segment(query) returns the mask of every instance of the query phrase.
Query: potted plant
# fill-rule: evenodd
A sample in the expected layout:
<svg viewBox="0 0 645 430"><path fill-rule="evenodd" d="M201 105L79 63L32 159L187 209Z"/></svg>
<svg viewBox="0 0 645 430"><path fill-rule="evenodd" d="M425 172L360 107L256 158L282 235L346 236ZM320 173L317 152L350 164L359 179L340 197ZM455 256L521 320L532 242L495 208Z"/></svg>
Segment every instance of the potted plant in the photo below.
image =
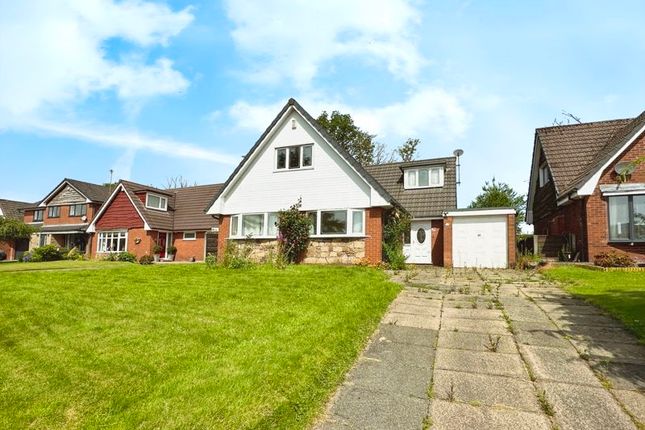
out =
<svg viewBox="0 0 645 430"><path fill-rule="evenodd" d="M172 245L167 248L167 258L173 262L177 249L175 246Z"/></svg>
<svg viewBox="0 0 645 430"><path fill-rule="evenodd" d="M155 244L152 248L153 255L154 259L155 262L159 262L160 258L160 253L161 255L162 248L159 244Z"/></svg>

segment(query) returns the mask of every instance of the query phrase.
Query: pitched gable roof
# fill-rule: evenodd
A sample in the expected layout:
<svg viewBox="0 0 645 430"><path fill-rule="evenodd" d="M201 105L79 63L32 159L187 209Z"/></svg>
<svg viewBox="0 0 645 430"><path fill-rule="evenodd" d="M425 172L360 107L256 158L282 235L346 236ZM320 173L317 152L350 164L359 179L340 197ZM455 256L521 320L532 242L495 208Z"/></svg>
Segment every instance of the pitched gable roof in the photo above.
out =
<svg viewBox="0 0 645 430"><path fill-rule="evenodd" d="M207 203L211 201L212 196L218 193L223 184L206 185L173 189L169 190L175 193L174 231L206 230L217 225L217 221L210 215L206 214L203 209Z"/></svg>
<svg viewBox="0 0 645 430"><path fill-rule="evenodd" d="M157 188L124 180L121 180L120 184L134 205L146 225L153 230L160 230L171 231L173 227L174 196L166 190L162 190ZM168 206L166 211L151 209L147 208L144 202L140 197L140 193L146 193L150 192L168 197Z"/></svg>
<svg viewBox="0 0 645 430"><path fill-rule="evenodd" d="M457 208L456 186L456 170L454 157L446 157L406 162L400 162L366 166L366 170L408 211L413 218L440 217L444 211ZM444 166L444 187L410 189L404 189L403 169L417 166Z"/></svg>
<svg viewBox="0 0 645 430"><path fill-rule="evenodd" d="M68 178L64 178L41 202L37 203L41 205L45 204L59 192L66 184L69 185L91 202L102 203L106 201L110 195L110 189L106 186Z"/></svg>
<svg viewBox="0 0 645 430"><path fill-rule="evenodd" d="M614 120L559 126L540 128L536 129L536 139L541 145L559 197L581 186L609 160L618 153L628 140L645 125L645 111L635 118Z"/></svg>
<svg viewBox="0 0 645 430"><path fill-rule="evenodd" d="M236 177L265 139L274 129L285 114L290 108L294 108L341 156L359 175L387 201L394 205L399 206L395 199L374 179L362 165L343 148L326 131L295 99L290 98L281 110L238 165L209 203L205 210L208 211Z"/></svg>
<svg viewBox="0 0 645 430"><path fill-rule="evenodd" d="M24 208L33 206L35 204L31 203L23 202L4 199L0 199L0 208L3 216L7 218L12 219L22 220L23 218L22 209Z"/></svg>

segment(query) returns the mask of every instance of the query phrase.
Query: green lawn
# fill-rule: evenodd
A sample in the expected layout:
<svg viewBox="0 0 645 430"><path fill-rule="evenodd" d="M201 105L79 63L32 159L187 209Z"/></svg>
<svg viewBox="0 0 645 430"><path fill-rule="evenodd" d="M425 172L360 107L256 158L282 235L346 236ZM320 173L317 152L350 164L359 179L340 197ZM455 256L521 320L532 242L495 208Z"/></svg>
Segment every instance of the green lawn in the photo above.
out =
<svg viewBox="0 0 645 430"><path fill-rule="evenodd" d="M641 272L603 271L598 271L568 266L560 266L543 271L547 278L563 282L564 288L571 293L582 298L603 309L622 321L629 328L635 332L642 342L645 342L645 273Z"/></svg>
<svg viewBox="0 0 645 430"><path fill-rule="evenodd" d="M203 264L142 266L123 263L101 269L17 272L0 273L0 428L276 428L306 428L315 418L356 357L399 288L378 270L354 267L291 266L284 270L261 268L237 271L221 269L209 270Z"/></svg>
<svg viewBox="0 0 645 430"><path fill-rule="evenodd" d="M98 260L80 261L73 261L64 260L60 261L33 263L7 262L0 263L0 273L9 272L51 270L62 270L64 269L71 270L98 269L107 268L111 266L122 267L123 263L113 262L107 262Z"/></svg>

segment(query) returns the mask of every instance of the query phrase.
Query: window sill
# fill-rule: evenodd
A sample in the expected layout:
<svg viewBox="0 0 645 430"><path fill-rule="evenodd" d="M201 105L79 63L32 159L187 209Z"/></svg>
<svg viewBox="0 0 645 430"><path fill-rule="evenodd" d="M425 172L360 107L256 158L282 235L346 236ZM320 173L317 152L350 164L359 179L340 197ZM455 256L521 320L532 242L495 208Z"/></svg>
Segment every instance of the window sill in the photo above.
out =
<svg viewBox="0 0 645 430"><path fill-rule="evenodd" d="M273 173L275 173L291 172L300 171L312 170L315 168L312 166L310 167L306 167L287 169L289 168L281 169L275 169L274 168Z"/></svg>
<svg viewBox="0 0 645 430"><path fill-rule="evenodd" d="M626 240L608 240L608 243L611 244L623 244L621 245L630 244L645 244L645 239L630 240L628 239Z"/></svg>
<svg viewBox="0 0 645 430"><path fill-rule="evenodd" d="M409 186L404 187L405 190L416 190L421 189L436 188L440 188L444 187L444 183L440 185L422 186L411 187Z"/></svg>

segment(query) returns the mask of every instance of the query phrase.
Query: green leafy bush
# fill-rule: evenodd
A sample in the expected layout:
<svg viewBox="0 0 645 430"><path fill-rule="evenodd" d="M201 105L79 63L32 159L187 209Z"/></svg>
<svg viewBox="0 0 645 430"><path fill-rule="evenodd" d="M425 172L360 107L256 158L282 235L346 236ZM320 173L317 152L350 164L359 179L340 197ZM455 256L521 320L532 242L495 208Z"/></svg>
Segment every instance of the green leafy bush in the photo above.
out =
<svg viewBox="0 0 645 430"><path fill-rule="evenodd" d="M216 255L212 253L208 253L205 258L205 263L207 268L212 269L216 267L217 263L217 259Z"/></svg>
<svg viewBox="0 0 645 430"><path fill-rule="evenodd" d="M621 253L614 251L610 251L608 252L604 252L599 254L594 257L594 264L598 266L605 267L630 267L635 265L635 261L626 253Z"/></svg>
<svg viewBox="0 0 645 430"><path fill-rule="evenodd" d="M135 254L128 252L121 252L116 254L116 261L123 262L137 263L137 258Z"/></svg>
<svg viewBox="0 0 645 430"><path fill-rule="evenodd" d="M154 257L150 255L146 254L147 255L143 255L139 260L139 263L142 265L149 265L153 263L154 261Z"/></svg>
<svg viewBox="0 0 645 430"><path fill-rule="evenodd" d="M402 246L394 245L383 242L383 250L387 260L389 268L393 270L402 270L406 268L406 257L403 253Z"/></svg>
<svg viewBox="0 0 645 430"><path fill-rule="evenodd" d="M85 259L85 255L81 252L79 250L77 247L73 247L64 257L68 260L81 261Z"/></svg>
<svg viewBox="0 0 645 430"><path fill-rule="evenodd" d="M53 244L49 244L41 247L35 248L32 252L30 261L34 262L53 261L63 260L65 257L65 251Z"/></svg>
<svg viewBox="0 0 645 430"><path fill-rule="evenodd" d="M302 257L308 246L309 242L309 231L312 225L311 220L307 214L300 211L302 200L298 198L298 201L287 210L282 210L278 212L277 228L278 232L278 253L282 255L282 259L290 263L298 262Z"/></svg>
<svg viewBox="0 0 645 430"><path fill-rule="evenodd" d="M226 246L222 260L222 265L227 268L234 269L244 269L252 267L256 264L251 259L252 247L245 244L241 246L234 242L229 241Z"/></svg>
<svg viewBox="0 0 645 430"><path fill-rule="evenodd" d="M177 248L173 245L172 245L168 247L167 252L168 254L175 255L177 251Z"/></svg>
<svg viewBox="0 0 645 430"><path fill-rule="evenodd" d="M152 250L153 254L160 254L163 249L159 244L155 244L152 248Z"/></svg>
<svg viewBox="0 0 645 430"><path fill-rule="evenodd" d="M405 262L406 258L403 252L403 247L404 235L410 232L411 218L409 214L397 209L393 209L386 214L383 231L383 252L389 267L394 270L404 270L406 266Z"/></svg>

